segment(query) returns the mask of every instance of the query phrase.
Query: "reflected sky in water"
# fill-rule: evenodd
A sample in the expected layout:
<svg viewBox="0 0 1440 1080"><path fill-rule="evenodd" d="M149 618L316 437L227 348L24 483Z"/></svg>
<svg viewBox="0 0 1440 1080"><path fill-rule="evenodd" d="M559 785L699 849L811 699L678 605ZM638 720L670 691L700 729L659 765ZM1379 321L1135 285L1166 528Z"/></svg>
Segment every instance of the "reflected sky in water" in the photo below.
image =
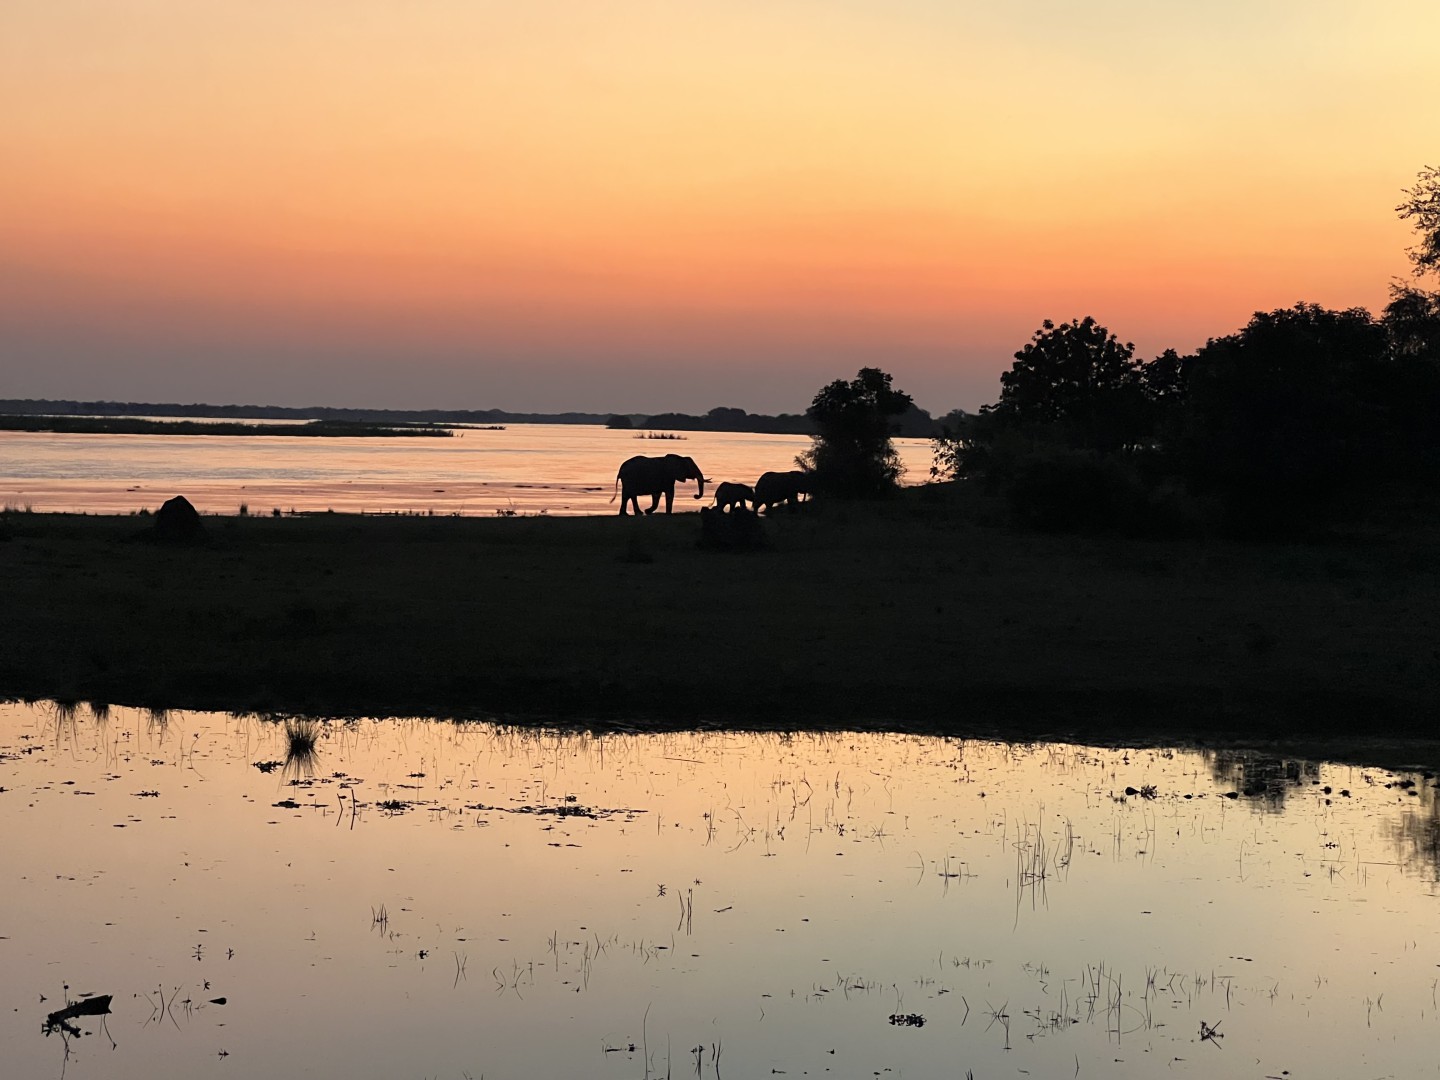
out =
<svg viewBox="0 0 1440 1080"><path fill-rule="evenodd" d="M7 882L0 934L0 1031L10 1076L125 1077L181 1076L539 1077L731 1076L1007 1076L1434 1076L1439 966L1435 779L1344 765L1201 752L1003 744L888 735L565 735L423 721L324 722L311 752L296 753L293 725L253 717L0 705L0 860ZM76 1019L84 1038L40 1032L45 1015L63 1005L67 995L113 994L111 1015Z"/></svg>
<svg viewBox="0 0 1440 1080"><path fill-rule="evenodd" d="M127 513L143 507L153 510L174 494L184 494L203 513L234 514L242 503L254 514L272 511L404 512L493 515L497 510L558 515L616 512L611 502L618 465L632 455L661 456L672 453L693 457L710 480L752 483L764 472L792 470L795 457L812 444L808 436L686 431L677 441L637 438L637 433L582 425L509 425L503 430L458 429L455 438L410 437L392 438L113 435L0 432L0 504L51 512ZM897 439L895 444L906 466L906 482L928 481L932 455L928 439ZM714 500L696 501L694 483L678 485L674 510L693 510Z"/></svg>

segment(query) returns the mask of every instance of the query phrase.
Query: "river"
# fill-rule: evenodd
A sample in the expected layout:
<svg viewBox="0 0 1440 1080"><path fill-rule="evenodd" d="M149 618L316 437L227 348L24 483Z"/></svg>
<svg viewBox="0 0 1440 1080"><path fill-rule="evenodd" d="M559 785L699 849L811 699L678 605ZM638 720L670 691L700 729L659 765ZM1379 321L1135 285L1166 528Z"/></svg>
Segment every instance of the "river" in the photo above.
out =
<svg viewBox="0 0 1440 1080"><path fill-rule="evenodd" d="M184 495L204 514L235 514L242 505L251 513L326 511L490 515L497 513L572 515L615 513L619 502L611 503L618 464L630 456L675 453L693 457L711 482L730 480L753 484L761 472L793 469L795 456L811 446L807 436L685 431L672 440L637 437L637 433L582 425L509 425L503 430L462 429L452 437L352 438L342 437L118 435L0 432L0 506L44 512L126 513L155 508L173 495ZM932 458L928 439L896 439L909 483L927 481ZM692 510L711 501L696 502L693 483L677 486L675 510Z"/></svg>
<svg viewBox="0 0 1440 1080"><path fill-rule="evenodd" d="M0 705L0 861L6 880L0 919L0 1036L7 1077L142 1080L157 1076L410 1078L883 1077L1419 1077L1436 1075L1440 944L1434 775L1252 753L1005 743L870 733L590 735L418 720L316 722L36 704ZM109 1012L44 1022L83 995L110 995Z"/></svg>

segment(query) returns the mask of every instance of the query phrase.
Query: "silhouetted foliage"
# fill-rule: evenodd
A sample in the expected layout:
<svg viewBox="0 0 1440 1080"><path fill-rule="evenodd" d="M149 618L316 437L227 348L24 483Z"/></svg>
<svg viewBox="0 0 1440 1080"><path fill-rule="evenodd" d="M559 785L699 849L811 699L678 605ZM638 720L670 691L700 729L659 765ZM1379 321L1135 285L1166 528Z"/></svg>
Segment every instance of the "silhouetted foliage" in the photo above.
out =
<svg viewBox="0 0 1440 1080"><path fill-rule="evenodd" d="M928 411L912 404L900 415L891 434L909 438L930 438L937 434L937 423Z"/></svg>
<svg viewBox="0 0 1440 1080"><path fill-rule="evenodd" d="M1336 311L1299 303L1292 308L1257 313L1240 332L1207 342L1195 359L1184 407L1169 446L1175 465L1196 493L1217 495L1225 504L1230 525L1250 531L1283 531L1322 519L1338 493L1375 474L1377 464L1394 456L1382 447L1386 423L1382 389L1387 345L1387 331L1364 309Z"/></svg>
<svg viewBox="0 0 1440 1080"><path fill-rule="evenodd" d="M634 427L633 421L629 415L618 414L610 417L606 424L606 428L614 430L628 430Z"/></svg>
<svg viewBox="0 0 1440 1080"><path fill-rule="evenodd" d="M1411 221L1415 230L1419 235L1419 243L1406 251L1414 266L1414 272L1417 277L1430 272L1440 272L1440 169L1427 166L1420 171L1415 186L1404 192L1405 198L1395 209L1401 219Z"/></svg>
<svg viewBox="0 0 1440 1080"><path fill-rule="evenodd" d="M903 467L891 441L897 418L913 406L910 396L893 388L891 375L877 368L862 368L852 381L836 380L818 391L807 413L817 428L812 447L797 458L797 464L814 473L816 492L842 498L878 498L895 492Z"/></svg>
<svg viewBox="0 0 1440 1080"><path fill-rule="evenodd" d="M749 413L742 409L718 406L702 416L680 413L662 413L647 417L640 426L647 428L694 431L725 431L782 434L813 434L814 423L806 416L794 414L766 415Z"/></svg>
<svg viewBox="0 0 1440 1080"><path fill-rule="evenodd" d="M1016 521L1031 528L1054 532L1115 528L1130 534L1170 534L1185 531L1179 514L1161 515L1152 503L1152 496L1131 462L1119 455L1052 445L1034 448L1012 461L1004 488L1005 498Z"/></svg>
<svg viewBox="0 0 1440 1080"><path fill-rule="evenodd" d="M1079 448L1110 451L1136 443L1148 433L1149 418L1139 365L1133 358L1133 345L1124 343L1088 315L1084 320L1057 325L1048 319L1016 357L1011 370L1002 374L1000 401L981 410L1005 426L1052 429L1055 442Z"/></svg>
<svg viewBox="0 0 1440 1080"><path fill-rule="evenodd" d="M1397 283L1391 287L1391 300L1384 310L1382 320L1389 336L1391 350L1395 356L1427 359L1440 364L1440 294Z"/></svg>
<svg viewBox="0 0 1440 1080"><path fill-rule="evenodd" d="M1194 354L1182 356L1173 349L1166 349L1161 355L1140 368L1141 383L1146 396L1154 403L1173 403L1183 400L1187 389L1188 379L1196 358Z"/></svg>
<svg viewBox="0 0 1440 1080"><path fill-rule="evenodd" d="M1025 471L1028 487L1036 478L1026 459L1036 456L1035 468L1046 468L1068 458L1058 451L1073 450L1105 454L1147 446L1156 415L1148 396L1147 372L1133 358L1133 346L1124 343L1090 317L1058 325L1047 319L1001 377L1001 399L975 415L951 413L942 421L942 433L935 438L933 477L982 478L992 490L1003 490ZM1153 379L1166 395L1178 397L1186 368L1181 359L1172 353L1158 360Z"/></svg>

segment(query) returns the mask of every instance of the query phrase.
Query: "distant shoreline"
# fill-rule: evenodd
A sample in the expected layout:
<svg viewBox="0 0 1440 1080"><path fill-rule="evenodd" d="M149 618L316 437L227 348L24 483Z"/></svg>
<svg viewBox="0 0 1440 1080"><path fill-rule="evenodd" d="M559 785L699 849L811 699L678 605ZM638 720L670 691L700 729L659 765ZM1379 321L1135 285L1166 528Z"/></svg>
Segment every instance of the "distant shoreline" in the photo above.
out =
<svg viewBox="0 0 1440 1080"><path fill-rule="evenodd" d="M148 417L345 422L377 425L492 426L511 424L553 424L608 427L626 430L710 431L743 433L811 435L814 424L804 413L755 414L734 408L715 408L702 415L668 412L655 414L566 412L562 413L529 413L500 410L414 410L345 408L318 406L306 407L94 401L59 399L0 399L0 416L29 417ZM930 438L940 434L941 424L923 410L913 409L899 421L898 437Z"/></svg>
<svg viewBox="0 0 1440 1080"><path fill-rule="evenodd" d="M352 437L375 438L408 437L453 437L449 428L428 424L383 424L351 421L319 420L281 425L184 420L167 421L144 419L130 416L0 415L0 431L11 431L66 434L127 434L181 436L292 437Z"/></svg>

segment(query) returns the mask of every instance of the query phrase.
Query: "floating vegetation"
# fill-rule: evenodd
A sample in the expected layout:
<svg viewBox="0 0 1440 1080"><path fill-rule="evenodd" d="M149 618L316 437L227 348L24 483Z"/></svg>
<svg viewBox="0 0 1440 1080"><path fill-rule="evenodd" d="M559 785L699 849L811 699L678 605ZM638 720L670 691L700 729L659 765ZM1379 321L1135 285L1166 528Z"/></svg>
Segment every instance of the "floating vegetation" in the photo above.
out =
<svg viewBox="0 0 1440 1080"><path fill-rule="evenodd" d="M468 804L465 809L480 811L501 812L512 814L545 815L559 817L578 817L600 819L623 815L627 816L646 813L646 810L621 808L607 809L594 809L581 805L577 802L567 802L551 806L526 805L517 807L504 807L481 804Z"/></svg>
<svg viewBox="0 0 1440 1080"><path fill-rule="evenodd" d="M43 1034L48 1035L58 1030L75 1037L82 1036L81 1030L68 1022L82 1016L106 1015L111 1012L112 995L82 996L81 1000L67 1004L64 1008L49 1013L42 1026Z"/></svg>
<svg viewBox="0 0 1440 1080"><path fill-rule="evenodd" d="M893 1014L888 1017L890 1025L905 1027L921 1027L925 1025L926 1021L924 1015L913 1013L907 1014Z"/></svg>

